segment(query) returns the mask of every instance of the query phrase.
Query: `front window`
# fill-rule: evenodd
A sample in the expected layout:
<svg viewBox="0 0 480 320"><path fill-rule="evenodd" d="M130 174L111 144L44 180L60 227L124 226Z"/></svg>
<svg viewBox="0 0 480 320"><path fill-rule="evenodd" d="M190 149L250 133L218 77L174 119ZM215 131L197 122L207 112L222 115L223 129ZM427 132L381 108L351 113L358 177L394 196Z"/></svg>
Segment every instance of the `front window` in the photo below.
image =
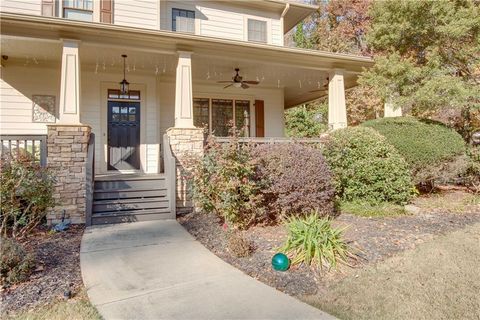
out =
<svg viewBox="0 0 480 320"><path fill-rule="evenodd" d="M248 41L267 43L267 22L265 21L256 20L252 19L248 19Z"/></svg>
<svg viewBox="0 0 480 320"><path fill-rule="evenodd" d="M63 17L68 19L86 21L93 21L93 0L64 0L63 5Z"/></svg>
<svg viewBox="0 0 480 320"><path fill-rule="evenodd" d="M250 121L250 100L219 99L198 98L193 98L194 118L194 125L197 127L207 127L209 133L219 137L228 136L231 125L235 125L236 129L241 131L241 136L248 136Z"/></svg>
<svg viewBox="0 0 480 320"><path fill-rule="evenodd" d="M195 33L195 11L174 8L172 10L172 31L184 32L191 33Z"/></svg>

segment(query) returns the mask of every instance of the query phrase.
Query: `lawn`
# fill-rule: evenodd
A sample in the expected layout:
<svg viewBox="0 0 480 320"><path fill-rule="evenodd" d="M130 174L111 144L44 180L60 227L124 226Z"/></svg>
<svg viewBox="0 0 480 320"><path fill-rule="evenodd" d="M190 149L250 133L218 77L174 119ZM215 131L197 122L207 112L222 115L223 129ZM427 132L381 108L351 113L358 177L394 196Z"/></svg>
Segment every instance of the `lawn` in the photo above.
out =
<svg viewBox="0 0 480 320"><path fill-rule="evenodd" d="M480 319L480 274L478 270L480 263L480 222L464 229L440 236L420 245L416 249L406 251L378 264L359 271L333 285L321 294L302 298L308 303L342 319Z"/></svg>

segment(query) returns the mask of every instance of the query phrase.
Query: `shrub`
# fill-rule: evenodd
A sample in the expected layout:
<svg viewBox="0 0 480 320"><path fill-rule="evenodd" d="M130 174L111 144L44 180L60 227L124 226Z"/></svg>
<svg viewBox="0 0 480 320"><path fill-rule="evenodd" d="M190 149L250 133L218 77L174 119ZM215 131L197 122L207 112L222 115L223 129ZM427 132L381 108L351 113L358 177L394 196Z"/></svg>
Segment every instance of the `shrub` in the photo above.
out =
<svg viewBox="0 0 480 320"><path fill-rule="evenodd" d="M373 205L383 202L391 202L404 205L412 196L414 190L407 164L395 148L388 143L385 138L371 128L351 127L334 131L330 136L324 147L324 155L335 177L335 184L339 197L344 201L362 201Z"/></svg>
<svg viewBox="0 0 480 320"><path fill-rule="evenodd" d="M21 237L25 235L38 225L45 218L48 208L55 205L53 194L54 179L51 171L46 168L42 168L39 164L34 162L30 155L21 154L16 158L1 162L0 168L1 214L1 231L3 235L7 235L7 230L10 230L13 237Z"/></svg>
<svg viewBox="0 0 480 320"><path fill-rule="evenodd" d="M262 145L255 147L252 153L258 162L258 173L263 182L262 192L268 211L274 218L281 215L301 214L316 211L320 214L327 215L333 213L335 191L332 182L332 177L329 169L320 150L297 144L278 144L274 145Z"/></svg>
<svg viewBox="0 0 480 320"><path fill-rule="evenodd" d="M255 163L250 158L249 147L238 142L238 136L234 136L228 143L223 144L215 143L211 138L207 143L204 156L194 167L193 174L193 200L200 209L206 212L215 212L222 217L227 223L239 228L245 228L263 219L262 197L259 191L259 186L255 180L256 176Z"/></svg>
<svg viewBox="0 0 480 320"><path fill-rule="evenodd" d="M417 119L412 117L399 117L397 118L385 118L368 121L362 124L362 126L372 128L376 130L386 138L388 142L396 148L408 163L411 171L414 183L430 185L437 179L450 180L458 175L458 170L447 171L445 167L448 163L465 153L465 144L461 136L455 131L438 122Z"/></svg>
<svg viewBox="0 0 480 320"><path fill-rule="evenodd" d="M286 226L288 233L288 237L284 245L280 250L291 256L292 261L292 265L302 263L319 267L321 269L324 267L337 269L337 263L347 263L347 259L352 256L347 245L342 238L343 230L331 227L331 221L327 218L321 218L315 212L303 217L299 217L291 216L286 222Z"/></svg>
<svg viewBox="0 0 480 320"><path fill-rule="evenodd" d="M1 238L0 259L0 272L2 285L9 285L21 282L27 279L34 265L34 260L32 255L27 253L20 244L13 239L3 238Z"/></svg>
<svg viewBox="0 0 480 320"><path fill-rule="evenodd" d="M480 146L472 146L467 150L468 162L467 168L463 176L465 185L472 189L475 193L480 193Z"/></svg>
<svg viewBox="0 0 480 320"><path fill-rule="evenodd" d="M230 251L231 252L237 257L245 257L250 256L253 251L253 246L252 242L245 238L241 232L237 231L231 231L227 236L227 245Z"/></svg>

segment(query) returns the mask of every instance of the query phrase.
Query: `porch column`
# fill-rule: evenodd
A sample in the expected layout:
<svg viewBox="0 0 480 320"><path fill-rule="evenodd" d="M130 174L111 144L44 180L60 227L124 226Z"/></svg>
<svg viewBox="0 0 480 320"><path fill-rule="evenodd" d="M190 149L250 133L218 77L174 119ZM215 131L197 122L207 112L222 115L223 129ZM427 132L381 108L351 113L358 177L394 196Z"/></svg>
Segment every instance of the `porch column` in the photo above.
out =
<svg viewBox="0 0 480 320"><path fill-rule="evenodd" d="M395 108L394 104L390 101L386 101L384 105L384 117L401 117L402 115L402 108L400 107Z"/></svg>
<svg viewBox="0 0 480 320"><path fill-rule="evenodd" d="M73 40L64 40L63 43L62 64L61 69L61 82L59 108L59 123L67 124L80 124L80 76L79 41Z"/></svg>
<svg viewBox="0 0 480 320"><path fill-rule="evenodd" d="M178 65L176 71L175 112L175 128L194 128L193 121L193 109L192 86L191 56L192 52L184 51L179 51Z"/></svg>
<svg viewBox="0 0 480 320"><path fill-rule="evenodd" d="M329 129L334 130L347 127L346 105L345 100L344 75L343 70L339 69L333 69L329 74L328 104L328 117Z"/></svg>

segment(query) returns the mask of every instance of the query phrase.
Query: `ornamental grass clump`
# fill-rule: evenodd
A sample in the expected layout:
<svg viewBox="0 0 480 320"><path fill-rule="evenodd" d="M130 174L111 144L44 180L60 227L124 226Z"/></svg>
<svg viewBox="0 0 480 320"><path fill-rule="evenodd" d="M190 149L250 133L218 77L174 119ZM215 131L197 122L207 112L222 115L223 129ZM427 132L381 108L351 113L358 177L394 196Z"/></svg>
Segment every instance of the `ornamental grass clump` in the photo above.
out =
<svg viewBox="0 0 480 320"><path fill-rule="evenodd" d="M334 214L334 201L335 191L332 181L331 173L320 150L313 147L298 144L286 143L287 144L259 145L253 149L252 154L257 160L257 172L263 183L261 190L271 219L274 220L281 216L300 215L314 211L323 216Z"/></svg>
<svg viewBox="0 0 480 320"><path fill-rule="evenodd" d="M407 163L395 148L387 142L386 138L373 129L361 127L350 127L332 132L326 144L323 148L323 153L335 177L335 185L338 197L343 201L363 202L373 205L388 202L399 204L405 204L413 197L415 190Z"/></svg>
<svg viewBox="0 0 480 320"><path fill-rule="evenodd" d="M293 265L303 263L306 265L320 268L337 269L339 263L348 264L348 259L354 257L343 238L343 229L338 229L331 226L331 220L328 218L322 218L315 212L303 217L299 217L293 216L286 219L286 226L288 233L288 237L284 245L278 250L290 256Z"/></svg>

